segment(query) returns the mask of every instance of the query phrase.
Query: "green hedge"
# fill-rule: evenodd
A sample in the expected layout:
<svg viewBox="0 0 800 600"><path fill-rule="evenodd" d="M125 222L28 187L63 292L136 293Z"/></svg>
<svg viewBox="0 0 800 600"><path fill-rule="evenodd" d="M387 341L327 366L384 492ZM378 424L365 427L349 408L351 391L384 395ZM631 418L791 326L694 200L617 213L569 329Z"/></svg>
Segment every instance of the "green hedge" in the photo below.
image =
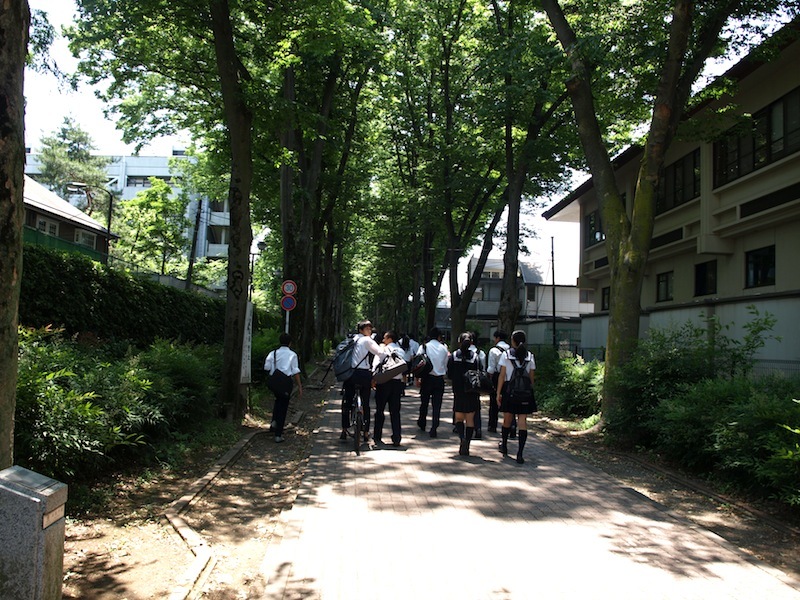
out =
<svg viewBox="0 0 800 600"><path fill-rule="evenodd" d="M146 345L158 338L181 340L213 344L221 343L223 339L225 305L224 301L169 287L147 279L109 268L82 255L61 252L26 244L24 248L19 317L21 326L37 328L50 326L62 328L69 334L92 334L104 339L123 339L132 341L138 345Z"/></svg>

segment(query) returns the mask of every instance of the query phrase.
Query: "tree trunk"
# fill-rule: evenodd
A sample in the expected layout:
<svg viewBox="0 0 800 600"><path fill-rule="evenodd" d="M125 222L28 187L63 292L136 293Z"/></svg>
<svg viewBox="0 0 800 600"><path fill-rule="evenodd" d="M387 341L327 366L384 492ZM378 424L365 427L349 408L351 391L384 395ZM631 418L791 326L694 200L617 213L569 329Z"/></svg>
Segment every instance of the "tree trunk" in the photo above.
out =
<svg viewBox="0 0 800 600"><path fill-rule="evenodd" d="M0 306L0 470L13 465L13 439L18 360L18 309L22 270L22 244L24 165L25 158L23 77L27 48L30 14L27 1L6 3L0 10L0 98L0 179L0 259Z"/></svg>
<svg viewBox="0 0 800 600"><path fill-rule="evenodd" d="M661 72L638 176L631 214L627 213L616 182L613 166L603 139L594 104L590 72L580 53L574 50L580 45L557 0L543 0L543 6L562 46L571 62L573 76L566 84L572 100L579 133L592 177L606 230L606 244L611 276L611 292L604 393L601 412L606 417L618 402L613 385L617 369L629 360L638 343L641 308L641 291L650 249L655 215L655 196L664 159L691 91L691 86L718 40L720 32L737 3L729 3L711 8L689 51L691 35L694 25L694 2L690 0L675 0L671 16L669 42Z"/></svg>
<svg viewBox="0 0 800 600"><path fill-rule="evenodd" d="M228 248L228 274L222 381L221 392L228 416L235 422L241 421L247 409L246 387L241 383L241 374L250 270L249 258L252 239L250 216L250 196L253 172L252 161L252 114L245 100L242 79L250 78L236 54L230 17L228 0L211 0L210 4L218 73L222 92L225 118L230 138L231 156L231 175L229 188L230 234Z"/></svg>

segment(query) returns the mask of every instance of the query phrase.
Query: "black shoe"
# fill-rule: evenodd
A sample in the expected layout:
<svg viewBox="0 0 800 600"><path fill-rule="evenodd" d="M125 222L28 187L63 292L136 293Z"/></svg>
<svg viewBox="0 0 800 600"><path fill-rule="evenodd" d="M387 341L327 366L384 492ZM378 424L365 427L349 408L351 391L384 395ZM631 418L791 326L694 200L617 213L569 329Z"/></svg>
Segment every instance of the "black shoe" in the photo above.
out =
<svg viewBox="0 0 800 600"><path fill-rule="evenodd" d="M488 432L493 433L497 433L497 428L495 425L494 427L490 426L487 429Z"/></svg>
<svg viewBox="0 0 800 600"><path fill-rule="evenodd" d="M523 457L522 454L517 454L516 458L516 462L519 464L524 464L524 462L525 462Z"/></svg>
<svg viewBox="0 0 800 600"><path fill-rule="evenodd" d="M459 450L459 455L462 456L468 456L467 443L465 439L462 439L460 443Z"/></svg>
<svg viewBox="0 0 800 600"><path fill-rule="evenodd" d="M400 438L398 438L392 437L392 445L396 447L400 446Z"/></svg>
<svg viewBox="0 0 800 600"><path fill-rule="evenodd" d="M431 429L429 434L430 438L437 438L437 430L435 429Z"/></svg>
<svg viewBox="0 0 800 600"><path fill-rule="evenodd" d="M374 444L378 445L383 443L381 438L375 437L373 437L373 440Z"/></svg>
<svg viewBox="0 0 800 600"><path fill-rule="evenodd" d="M499 443L498 446L498 450L505 456L507 456L508 452L507 444Z"/></svg>
<svg viewBox="0 0 800 600"><path fill-rule="evenodd" d="M340 435L339 438L341 440L346 440L348 436L347 432L343 430Z"/></svg>
<svg viewBox="0 0 800 600"><path fill-rule="evenodd" d="M477 440L481 440L482 438L482 432L480 431L476 431L474 434L473 439Z"/></svg>
<svg viewBox="0 0 800 600"><path fill-rule="evenodd" d="M425 421L420 418L420 419L417 420L417 425L418 427L421 431L425 431L426 429L426 425Z"/></svg>

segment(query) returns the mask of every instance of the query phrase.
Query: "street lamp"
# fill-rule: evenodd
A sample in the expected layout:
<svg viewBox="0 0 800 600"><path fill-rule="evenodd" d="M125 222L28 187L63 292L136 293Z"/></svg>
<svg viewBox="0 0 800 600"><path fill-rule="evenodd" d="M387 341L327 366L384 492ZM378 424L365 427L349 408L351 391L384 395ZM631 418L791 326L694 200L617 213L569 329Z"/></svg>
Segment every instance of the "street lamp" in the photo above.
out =
<svg viewBox="0 0 800 600"><path fill-rule="evenodd" d="M107 229L110 240L113 205L113 193L109 190L103 187L81 182L68 182L68 190L74 192L83 191L90 202L92 198L91 193L92 188L108 194L108 204Z"/></svg>

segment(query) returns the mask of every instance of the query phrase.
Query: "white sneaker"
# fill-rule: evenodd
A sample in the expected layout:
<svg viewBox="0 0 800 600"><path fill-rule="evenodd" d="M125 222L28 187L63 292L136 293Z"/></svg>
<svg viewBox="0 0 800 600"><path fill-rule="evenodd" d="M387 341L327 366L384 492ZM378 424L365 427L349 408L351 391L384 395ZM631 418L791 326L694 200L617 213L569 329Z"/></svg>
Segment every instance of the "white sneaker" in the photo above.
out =
<svg viewBox="0 0 800 600"><path fill-rule="evenodd" d="M284 442L284 438L280 435L275 437L275 442L278 443Z"/></svg>

